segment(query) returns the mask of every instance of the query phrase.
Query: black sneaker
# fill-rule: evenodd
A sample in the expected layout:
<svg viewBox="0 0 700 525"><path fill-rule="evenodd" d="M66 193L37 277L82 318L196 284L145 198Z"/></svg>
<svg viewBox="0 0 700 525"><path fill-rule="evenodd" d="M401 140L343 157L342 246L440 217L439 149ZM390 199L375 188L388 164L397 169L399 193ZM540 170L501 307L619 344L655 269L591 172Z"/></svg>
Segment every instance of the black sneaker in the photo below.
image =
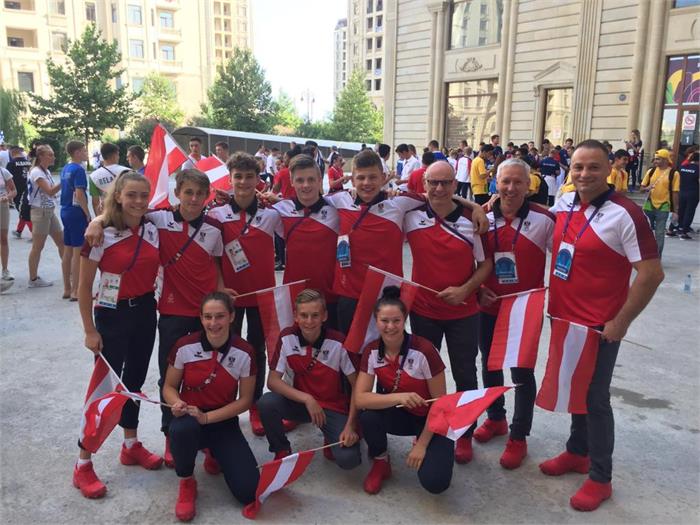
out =
<svg viewBox="0 0 700 525"><path fill-rule="evenodd" d="M665 232L666 237L676 237L677 235L677 233L675 231L669 230Z"/></svg>
<svg viewBox="0 0 700 525"><path fill-rule="evenodd" d="M692 237L686 233L681 233L679 236L680 239L685 240L692 240Z"/></svg>
<svg viewBox="0 0 700 525"><path fill-rule="evenodd" d="M275 267L275 271L284 271L285 267L284 264L280 263L276 263Z"/></svg>

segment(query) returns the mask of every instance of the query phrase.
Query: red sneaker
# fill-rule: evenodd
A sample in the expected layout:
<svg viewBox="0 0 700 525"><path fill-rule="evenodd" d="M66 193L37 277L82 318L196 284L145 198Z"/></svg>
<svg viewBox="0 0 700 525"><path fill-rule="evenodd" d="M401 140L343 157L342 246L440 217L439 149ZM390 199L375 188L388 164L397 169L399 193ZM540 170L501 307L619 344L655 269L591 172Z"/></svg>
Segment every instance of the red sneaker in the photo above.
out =
<svg viewBox="0 0 700 525"><path fill-rule="evenodd" d="M94 471L92 461L79 467L76 463L73 475L73 485L80 490L84 497L92 499L102 498L106 494L107 488L98 478Z"/></svg>
<svg viewBox="0 0 700 525"><path fill-rule="evenodd" d="M541 471L545 474L551 476L558 476L570 472L575 472L585 474L589 472L590 466L590 459L586 456L579 456L566 451L556 457L548 460L539 465Z"/></svg>
<svg viewBox="0 0 700 525"><path fill-rule="evenodd" d="M391 477L391 467L388 457L385 459L373 459L373 463L369 472L364 481L364 490L369 494L376 494L380 492L383 481Z"/></svg>
<svg viewBox="0 0 700 525"><path fill-rule="evenodd" d="M251 427L254 435L259 436L265 436L265 431L260 419L258 411L256 405L252 405L249 410L249 414Z"/></svg>
<svg viewBox="0 0 700 525"><path fill-rule="evenodd" d="M323 454L324 458L330 461L335 461L335 458L332 449L332 447L328 447L323 449ZM324 446L327 446L329 443L324 438Z"/></svg>
<svg viewBox="0 0 700 525"><path fill-rule="evenodd" d="M507 441L506 447L500 459L500 463L503 468L510 469L515 469L519 467L527 454L527 445L526 440L515 440L511 438Z"/></svg>
<svg viewBox="0 0 700 525"><path fill-rule="evenodd" d="M120 456L120 462L124 465L139 465L149 470L155 470L160 468L163 462L163 458L149 451L143 447L142 443L137 441L131 448L127 448L123 443Z"/></svg>
<svg viewBox="0 0 700 525"><path fill-rule="evenodd" d="M188 478L181 479L179 485L179 492L175 508L176 517L181 521L189 521L193 519L196 514L197 483L193 476Z"/></svg>
<svg viewBox="0 0 700 525"><path fill-rule="evenodd" d="M472 439L471 437L461 437L456 441L455 456L455 462L459 464L466 464L470 462L473 458Z"/></svg>
<svg viewBox="0 0 700 525"><path fill-rule="evenodd" d="M612 486L610 482L606 483L597 482L589 478L585 480L580 489L570 498L570 503L573 508L580 511L591 511L595 510L600 506L602 502L610 498L612 494Z"/></svg>
<svg viewBox="0 0 700 525"><path fill-rule="evenodd" d="M282 459L290 455L291 455L291 450L283 450L275 453L274 460L277 460Z"/></svg>
<svg viewBox="0 0 700 525"><path fill-rule="evenodd" d="M298 422L291 420L283 419L283 426L285 433L288 432L292 431L298 426Z"/></svg>
<svg viewBox="0 0 700 525"><path fill-rule="evenodd" d="M207 448L203 449L205 457L204 462L204 468L207 473L211 475L218 475L221 471L220 467L218 463L211 453L211 451Z"/></svg>
<svg viewBox="0 0 700 525"><path fill-rule="evenodd" d="M170 448L170 441L169 436L166 435L165 442L165 450L163 458L165 466L169 468L175 468L175 463Z"/></svg>
<svg viewBox="0 0 700 525"><path fill-rule="evenodd" d="M473 436L478 442L483 443L490 441L493 437L508 434L508 424L506 419L498 420L492 420L487 418L481 426L474 431Z"/></svg>

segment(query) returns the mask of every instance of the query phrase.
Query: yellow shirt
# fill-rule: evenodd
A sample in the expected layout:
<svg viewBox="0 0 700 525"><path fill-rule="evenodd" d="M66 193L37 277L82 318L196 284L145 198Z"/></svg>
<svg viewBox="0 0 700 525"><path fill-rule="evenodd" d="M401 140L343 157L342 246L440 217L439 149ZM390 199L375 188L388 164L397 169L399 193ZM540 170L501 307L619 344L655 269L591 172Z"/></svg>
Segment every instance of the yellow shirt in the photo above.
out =
<svg viewBox="0 0 700 525"><path fill-rule="evenodd" d="M541 179L535 171L531 171L530 174L529 192L534 195L538 193L541 183Z"/></svg>
<svg viewBox="0 0 700 525"><path fill-rule="evenodd" d="M653 168L647 171L641 184L644 187L650 187L650 199L651 203L654 208L660 208L665 204L671 204L671 195L669 191L669 170L672 168L660 169L655 169L653 175L649 176ZM673 178L672 192L680 192L680 174L676 171Z"/></svg>
<svg viewBox="0 0 700 525"><path fill-rule="evenodd" d="M613 167L609 176L607 180L608 184L610 184L614 186L615 191L620 192L627 191L628 187L628 176L627 172L623 169L619 170Z"/></svg>
<svg viewBox="0 0 700 525"><path fill-rule="evenodd" d="M477 156L472 162L470 173L471 187L474 195L483 194L488 194L488 172L483 158Z"/></svg>
<svg viewBox="0 0 700 525"><path fill-rule="evenodd" d="M572 184L571 176L572 175L568 174L563 185L561 187L559 191L560 194L564 194L570 192L575 191L575 187L573 183Z"/></svg>

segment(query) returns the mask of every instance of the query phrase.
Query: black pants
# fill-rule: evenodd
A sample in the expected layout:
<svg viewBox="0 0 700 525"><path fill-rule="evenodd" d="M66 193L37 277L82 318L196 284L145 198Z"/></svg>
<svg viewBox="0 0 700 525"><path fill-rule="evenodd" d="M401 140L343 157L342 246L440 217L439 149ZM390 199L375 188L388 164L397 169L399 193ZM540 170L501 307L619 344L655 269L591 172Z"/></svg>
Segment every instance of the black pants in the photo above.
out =
<svg viewBox="0 0 700 525"><path fill-rule="evenodd" d="M591 464L589 476L594 481L605 483L610 481L612 476L612 455L614 447L614 419L610 399L610 385L620 343L600 342L594 373L587 395L587 414L571 414L571 434L566 446L568 452L579 455L590 455Z"/></svg>
<svg viewBox="0 0 700 525"><path fill-rule="evenodd" d="M692 224L697 206L699 201L699 197L697 192L681 192L679 196L679 227L682 232L688 233Z"/></svg>
<svg viewBox="0 0 700 525"><path fill-rule="evenodd" d="M641 183L641 176L638 163L628 165L629 173L629 181L628 186L632 188L636 187L637 185Z"/></svg>
<svg viewBox="0 0 700 525"><path fill-rule="evenodd" d="M304 405L286 398L280 394L272 392L266 392L258 403L260 418L265 429L270 452L278 452L286 450L291 450L291 446L286 437L283 426L283 419L305 423L312 421ZM347 423L348 416L339 412L325 409L326 423L321 430L327 443L335 443L339 441L339 437ZM336 446L332 448L336 463L341 468L347 470L357 467L361 462L361 455L359 442L351 447Z"/></svg>
<svg viewBox="0 0 700 525"><path fill-rule="evenodd" d="M514 384L520 384L515 390L514 412L510 429L510 438L517 440L523 440L529 435L532 425L534 405L536 396L536 382L533 369L525 368L511 368L511 377ZM488 371L487 364L493 337L494 329L497 317L483 312L480 315L479 338L479 344L482 357L482 379L485 387L500 386L504 385L504 375L502 370L494 371ZM488 418L495 421L505 420L506 414L504 396L500 396L487 410Z"/></svg>
<svg viewBox="0 0 700 525"><path fill-rule="evenodd" d="M285 240L280 236L275 233L274 237L275 257L277 262L283 265L285 264L286 260L285 244Z"/></svg>
<svg viewBox="0 0 700 525"><path fill-rule="evenodd" d="M193 317L169 315L161 315L158 322L159 342L158 362L160 375L158 383L161 399L164 403L165 401L162 395L162 390L168 366L168 358L174 346L178 339L193 332L202 330L201 323L199 317ZM169 407L161 405L162 418L161 421L161 431L167 435L170 422L172 418L172 413Z"/></svg>
<svg viewBox="0 0 700 525"><path fill-rule="evenodd" d="M19 219L26 221L31 221L30 212L30 207L28 201L28 194L26 184L23 189L17 188L17 193L14 199L15 208L16 208L19 214Z"/></svg>
<svg viewBox="0 0 700 525"><path fill-rule="evenodd" d="M458 181L456 194L461 197L465 199L467 198L470 187L470 183L466 182L459 182Z"/></svg>
<svg viewBox="0 0 700 525"><path fill-rule="evenodd" d="M235 319L232 325L233 332L242 337L242 327L244 315L246 317L247 323L247 332L244 339L255 348L257 372L254 399L256 402L262 395L263 389L265 385L265 373L267 367L265 349L265 339L258 307L235 307ZM275 349L270 349L271 353Z"/></svg>
<svg viewBox="0 0 700 525"><path fill-rule="evenodd" d="M352 321L357 305L358 300L349 297L339 296L337 304L337 330L344 334L347 334L351 325Z"/></svg>
<svg viewBox="0 0 700 525"><path fill-rule="evenodd" d="M473 390L478 388L476 361L478 353L478 314L464 318L451 320L445 320L431 319L412 312L410 316L412 333L428 339L439 351L444 337L446 341L452 375L455 382L457 391ZM470 438L477 424L473 424L463 436Z"/></svg>
<svg viewBox="0 0 700 525"><path fill-rule="evenodd" d="M474 196L474 200L477 204L482 205L489 201L490 197L491 196L487 193L483 194L475 194Z"/></svg>
<svg viewBox="0 0 700 525"><path fill-rule="evenodd" d="M388 409L378 410L365 410L360 412L359 416L365 440L368 445L368 454L371 459L384 454L388 449L387 434L402 436L420 436L426 421L426 417L417 416L399 408L393 407ZM454 462L454 442L443 436L434 434L427 448L425 456L421 466L418 471L419 482L428 491L434 494L444 492L449 486L451 481Z"/></svg>
<svg viewBox="0 0 700 525"><path fill-rule="evenodd" d="M208 448L220 467L230 491L237 500L244 505L254 501L259 478L259 472L256 465L256 460L248 444L239 427L238 418L234 418L220 422L201 426L194 417L186 415L181 417L173 418L170 424L169 433L177 477L188 477L192 475L198 450Z"/></svg>
<svg viewBox="0 0 700 525"><path fill-rule="evenodd" d="M132 392L139 392L145 381L154 344L156 327L156 303L152 294L138 300L138 305L131 307L121 304L117 309L103 308L95 308L94 313L96 327L102 338L103 346L102 354L114 370L121 378L123 385ZM119 425L127 429L134 429L138 428L139 404L130 399L123 407Z"/></svg>
<svg viewBox="0 0 700 525"><path fill-rule="evenodd" d="M555 201L555 196L553 195L548 195L548 198L547 203L550 207L554 205Z"/></svg>

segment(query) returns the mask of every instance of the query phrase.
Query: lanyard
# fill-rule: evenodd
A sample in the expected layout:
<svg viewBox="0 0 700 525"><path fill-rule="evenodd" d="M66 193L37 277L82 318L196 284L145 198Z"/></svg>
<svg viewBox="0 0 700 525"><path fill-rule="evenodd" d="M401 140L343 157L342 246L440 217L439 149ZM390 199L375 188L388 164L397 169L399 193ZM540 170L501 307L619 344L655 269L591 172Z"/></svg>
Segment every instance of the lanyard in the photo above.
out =
<svg viewBox="0 0 700 525"><path fill-rule="evenodd" d="M204 390L207 386L213 382L216 377L216 371L217 365L221 363L225 359L229 352L231 347L231 343L230 338L226 344L226 350L222 354L220 359L218 359L218 350L212 350L212 356L210 360L212 364L210 371L208 375L200 385L191 387L183 385L186 390L191 391L200 392Z"/></svg>
<svg viewBox="0 0 700 525"><path fill-rule="evenodd" d="M246 222L244 227L239 236L239 238L244 236L247 234L250 225L255 216L255 212L251 214L249 219ZM241 210L243 214L244 217L246 212L245 210Z"/></svg>
<svg viewBox="0 0 700 525"><path fill-rule="evenodd" d="M315 348L312 347L312 358L310 362L307 366L305 370L305 374L311 371L314 367L318 359L318 357L321 351L321 347Z"/></svg>
<svg viewBox="0 0 700 525"><path fill-rule="evenodd" d="M401 376L408 353L410 346L411 336L405 333L404 337L404 341L401 348L399 356L401 358L399 362L399 367L397 368L393 382L392 389L390 393L395 393L398 389L400 382Z"/></svg>
<svg viewBox="0 0 700 525"><path fill-rule="evenodd" d="M310 217L312 211L308 208L304 208L304 216L294 223L286 235L286 241L288 242L290 238L291 235L301 223L305 220Z"/></svg>
<svg viewBox="0 0 700 525"><path fill-rule="evenodd" d="M145 223L142 218L141 229L134 254L128 266L122 274L129 272L134 266L138 257L141 247L145 231Z"/></svg>
<svg viewBox="0 0 700 525"><path fill-rule="evenodd" d="M515 246L521 230L524 220L521 216L520 221L518 226L516 230L516 233L512 241L511 251L514 251ZM494 218L494 232L495 250L500 251L499 247L498 234L497 218Z"/></svg>
<svg viewBox="0 0 700 525"><path fill-rule="evenodd" d="M192 234L185 243L168 261L163 267L164 269L177 262L182 256L191 243L194 239L201 228L204 222L203 217L201 221ZM188 226L190 224L185 222Z"/></svg>
<svg viewBox="0 0 700 525"><path fill-rule="evenodd" d="M604 202L595 207L592 214L588 218L586 222L574 239L573 243L574 247L578 241L583 235L589 226L591 222L596 215L607 199L609 192L605 196ZM572 219L574 207L576 203L576 197L570 206L561 239L563 243L566 236L571 219Z"/></svg>
<svg viewBox="0 0 700 525"><path fill-rule="evenodd" d="M350 233L357 229L369 212L373 205L384 200L380 198L382 194L381 192L372 202L368 204L366 208L361 212L359 217L356 221L351 228Z"/></svg>
<svg viewBox="0 0 700 525"><path fill-rule="evenodd" d="M473 247L473 242L470 240L460 232L441 217L433 210L429 204L427 206L428 211L433 215L438 223L442 226L447 229L469 245Z"/></svg>

